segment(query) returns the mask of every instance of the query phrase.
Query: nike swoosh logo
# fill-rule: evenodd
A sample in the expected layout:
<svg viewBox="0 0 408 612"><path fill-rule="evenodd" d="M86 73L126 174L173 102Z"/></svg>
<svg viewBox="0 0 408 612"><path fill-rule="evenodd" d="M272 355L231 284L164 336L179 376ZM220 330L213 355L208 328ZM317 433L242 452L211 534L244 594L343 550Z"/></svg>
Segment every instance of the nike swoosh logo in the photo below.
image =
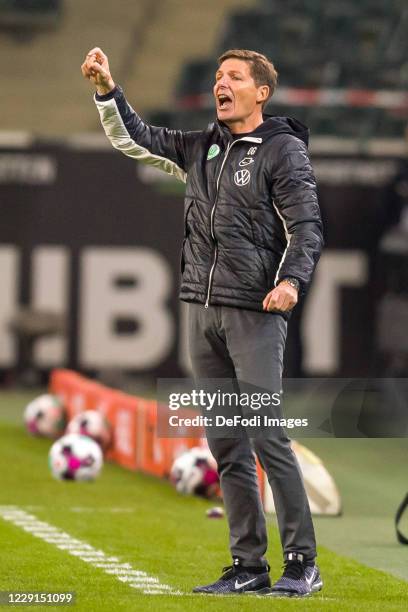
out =
<svg viewBox="0 0 408 612"><path fill-rule="evenodd" d="M309 579L306 576L306 581L309 586L311 586L316 576L316 572L315 569Z"/></svg>
<svg viewBox="0 0 408 612"><path fill-rule="evenodd" d="M243 587L247 585L252 583L252 582L256 581L256 578L255 578L243 583L238 583L237 579L235 582L235 589L238 590L238 589Z"/></svg>

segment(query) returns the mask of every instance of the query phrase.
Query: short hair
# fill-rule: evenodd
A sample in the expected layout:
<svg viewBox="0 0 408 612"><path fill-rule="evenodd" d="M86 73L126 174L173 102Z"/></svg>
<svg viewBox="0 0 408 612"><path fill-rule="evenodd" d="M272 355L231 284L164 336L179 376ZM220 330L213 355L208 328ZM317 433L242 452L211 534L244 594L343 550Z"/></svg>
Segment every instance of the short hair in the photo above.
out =
<svg viewBox="0 0 408 612"><path fill-rule="evenodd" d="M264 85L269 85L269 94L263 105L265 106L274 93L277 83L278 77L278 73L273 63L264 55L255 51L242 49L232 49L224 52L218 59L218 64L221 65L226 59L235 58L248 62L250 66L250 73L257 87Z"/></svg>

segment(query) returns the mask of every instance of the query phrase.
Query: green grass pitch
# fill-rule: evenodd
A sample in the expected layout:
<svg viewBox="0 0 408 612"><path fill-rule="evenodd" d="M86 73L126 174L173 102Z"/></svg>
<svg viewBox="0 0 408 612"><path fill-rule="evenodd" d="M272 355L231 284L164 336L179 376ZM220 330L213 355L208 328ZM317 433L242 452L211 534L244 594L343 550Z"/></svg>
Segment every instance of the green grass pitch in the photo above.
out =
<svg viewBox="0 0 408 612"><path fill-rule="evenodd" d="M336 533L332 548L319 547L319 562L325 584L323 591L307 599L293 600L243 596L214 597L190 594L193 587L219 577L221 566L229 564L226 520L208 520L204 513L211 503L197 498L181 498L169 484L148 476L129 472L114 465L106 465L100 479L94 483L57 482L51 478L46 464L50 441L28 437L21 424L21 409L32 395L2 393L0 399L0 505L15 505L101 550L157 577L163 582L184 592L183 596L145 595L86 563L29 534L0 518L0 590L15 591L76 591L76 603L71 610L181 611L276 610L368 610L406 610L408 600L408 581L367 566L346 555L348 538L353 539L349 529L358 526L356 509L349 505L350 517L345 514L346 524L340 519L321 518L316 522L318 534L331 530ZM269 557L272 579L278 578L281 568L281 553L274 519L271 519ZM380 550L392 557L404 554L408 564L408 550L391 541ZM36 606L36 609L56 610L62 607ZM382 519L373 507L372 515L381 524ZM358 485L355 474L352 479L351 490ZM352 463L349 446L344 456ZM369 529L376 529L374 520ZM343 477L339 471L340 485ZM336 456L330 459L335 464Z"/></svg>

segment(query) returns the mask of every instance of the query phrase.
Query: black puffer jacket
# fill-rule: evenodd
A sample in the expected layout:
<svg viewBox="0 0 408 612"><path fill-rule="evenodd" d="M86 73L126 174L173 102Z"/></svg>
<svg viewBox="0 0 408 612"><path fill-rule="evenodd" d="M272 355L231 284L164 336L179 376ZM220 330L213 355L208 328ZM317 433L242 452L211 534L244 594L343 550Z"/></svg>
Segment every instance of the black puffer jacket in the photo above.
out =
<svg viewBox="0 0 408 612"><path fill-rule="evenodd" d="M121 89L117 88L106 96L94 96L104 129L113 146L127 155L158 167L186 182L183 247L181 256L182 280L180 295L182 300L210 304L227 305L262 311L262 302L267 293L284 277L298 278L303 293L309 283L322 248L322 228L315 181L307 150L308 129L293 118L265 116L264 122L251 134L234 137L226 126L216 121L203 131L185 132L146 125L127 103Z"/></svg>

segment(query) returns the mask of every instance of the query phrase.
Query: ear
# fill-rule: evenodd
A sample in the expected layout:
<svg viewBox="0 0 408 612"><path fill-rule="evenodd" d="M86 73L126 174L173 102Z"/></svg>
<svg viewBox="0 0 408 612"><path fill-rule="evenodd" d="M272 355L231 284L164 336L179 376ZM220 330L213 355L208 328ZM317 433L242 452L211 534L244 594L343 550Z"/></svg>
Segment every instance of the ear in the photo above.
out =
<svg viewBox="0 0 408 612"><path fill-rule="evenodd" d="M269 94L270 89L268 85L263 85L257 88L257 96L256 101L263 104L267 99Z"/></svg>

